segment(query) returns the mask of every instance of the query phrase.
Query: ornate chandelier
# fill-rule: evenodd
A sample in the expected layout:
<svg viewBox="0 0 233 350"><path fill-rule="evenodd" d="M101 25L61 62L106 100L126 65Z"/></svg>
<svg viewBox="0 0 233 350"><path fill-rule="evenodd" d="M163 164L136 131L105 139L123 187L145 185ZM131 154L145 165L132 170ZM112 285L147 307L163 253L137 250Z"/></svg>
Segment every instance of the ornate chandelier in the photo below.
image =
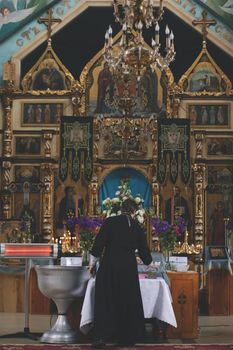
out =
<svg viewBox="0 0 233 350"><path fill-rule="evenodd" d="M112 30L110 25L105 35L104 58L113 74L117 76L121 75L126 77L135 76L139 81L148 66L153 70L157 67L161 70L168 68L169 64L175 59L174 40L174 36L172 31L166 26L165 34L166 36L166 55L162 56L159 51L160 49L160 32L159 22L162 18L163 12L163 1L160 0L159 7L154 6L153 0L114 0L114 13L116 20L122 25L122 35L120 41L115 45L113 45ZM148 28L155 24L155 34L151 42L151 47L145 43L142 32L143 28L144 27Z"/></svg>

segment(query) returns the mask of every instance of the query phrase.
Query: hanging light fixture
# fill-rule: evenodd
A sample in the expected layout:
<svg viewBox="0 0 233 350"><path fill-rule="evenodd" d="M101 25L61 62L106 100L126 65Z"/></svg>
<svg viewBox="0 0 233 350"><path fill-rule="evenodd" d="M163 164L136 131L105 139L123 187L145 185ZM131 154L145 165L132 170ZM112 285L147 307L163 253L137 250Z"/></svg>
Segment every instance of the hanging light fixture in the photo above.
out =
<svg viewBox="0 0 233 350"><path fill-rule="evenodd" d="M118 76L120 75L125 77L136 76L139 81L148 66L153 70L157 67L161 70L166 69L175 58L174 41L174 36L172 31L166 26L165 34L166 36L166 53L164 57L160 52L160 32L159 22L162 18L164 12L163 7L163 0L160 0L159 7L154 6L153 0L114 0L114 14L117 22L121 23L122 29L122 35L119 43L113 46L112 29L110 25L105 35L104 58L113 74ZM151 42L151 47L145 43L142 32L144 25L147 29L153 25L155 26L155 32Z"/></svg>

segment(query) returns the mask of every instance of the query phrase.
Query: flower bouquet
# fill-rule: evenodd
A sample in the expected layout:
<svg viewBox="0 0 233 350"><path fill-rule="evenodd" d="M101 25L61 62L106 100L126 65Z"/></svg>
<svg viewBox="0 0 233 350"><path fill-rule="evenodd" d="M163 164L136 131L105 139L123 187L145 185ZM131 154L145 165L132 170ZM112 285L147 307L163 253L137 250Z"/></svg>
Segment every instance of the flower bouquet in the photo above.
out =
<svg viewBox="0 0 233 350"><path fill-rule="evenodd" d="M154 234L154 236L158 238L160 245L160 249L167 255L168 252L173 250L178 238L185 232L186 226L184 218L178 215L175 219L173 224L171 224L166 220L162 220L162 218L160 217L156 217L151 219L151 223L153 228Z"/></svg>
<svg viewBox="0 0 233 350"><path fill-rule="evenodd" d="M85 217L73 217L69 219L68 219L67 223L69 227L71 227L73 231L77 238L78 244L83 254L83 255L89 253L92 247L95 238L98 233L103 221L101 218L95 217L87 217L83 216Z"/></svg>
<svg viewBox="0 0 233 350"><path fill-rule="evenodd" d="M138 224L143 224L145 220L145 210L142 206L144 201L139 193L134 197L132 196L128 181L122 180L121 179L121 183L118 187L118 189L115 194L116 196L112 199L108 197L103 202L103 208L104 206L103 215L105 217L115 216L121 214L121 208L122 204L126 199L130 198L134 200L137 205L138 208L135 214L135 219L140 223Z"/></svg>

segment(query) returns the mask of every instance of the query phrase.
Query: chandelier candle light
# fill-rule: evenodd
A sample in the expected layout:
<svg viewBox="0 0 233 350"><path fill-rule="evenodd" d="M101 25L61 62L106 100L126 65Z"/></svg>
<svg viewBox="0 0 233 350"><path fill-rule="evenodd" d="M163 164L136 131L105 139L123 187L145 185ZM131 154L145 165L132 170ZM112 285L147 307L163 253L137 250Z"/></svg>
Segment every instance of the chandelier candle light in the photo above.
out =
<svg viewBox="0 0 233 350"><path fill-rule="evenodd" d="M166 26L165 34L166 36L166 54L164 58L159 51L160 47L159 20L161 20L163 13L163 1L161 0L159 8L153 5L153 1L149 0L114 0L114 14L116 19L122 26L122 37L115 49L113 48L112 29L110 25L105 35L104 55L104 59L108 64L110 69L114 75L120 74L123 76L135 75L139 81L148 66L153 70L157 67L161 70L168 68L169 64L175 59L174 40L174 33ZM144 26L147 28L151 27L155 23L155 34L151 44L152 48L145 43L142 32Z"/></svg>

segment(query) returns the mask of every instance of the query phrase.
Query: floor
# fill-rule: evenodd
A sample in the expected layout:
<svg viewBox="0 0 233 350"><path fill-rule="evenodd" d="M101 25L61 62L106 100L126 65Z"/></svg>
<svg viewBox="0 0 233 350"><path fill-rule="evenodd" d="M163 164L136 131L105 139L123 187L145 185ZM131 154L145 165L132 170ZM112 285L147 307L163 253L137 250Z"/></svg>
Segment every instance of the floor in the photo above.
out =
<svg viewBox="0 0 233 350"><path fill-rule="evenodd" d="M163 342L176 344L189 343L212 344L233 344L233 316L220 316L216 317L204 316L199 316L199 338L191 340L173 339L167 339L159 342L163 343ZM35 339L31 339L27 337L15 336L17 337L10 336L6 338L5 335L21 332L24 330L25 321L23 313L0 313L0 344L32 344L39 343L39 338ZM29 323L30 325L30 333L42 333L50 329L51 325L56 321L55 316L35 315L30 315ZM151 338L149 326L147 326L147 334L150 341L153 338ZM88 342L88 339L82 339L82 343L84 341Z"/></svg>

